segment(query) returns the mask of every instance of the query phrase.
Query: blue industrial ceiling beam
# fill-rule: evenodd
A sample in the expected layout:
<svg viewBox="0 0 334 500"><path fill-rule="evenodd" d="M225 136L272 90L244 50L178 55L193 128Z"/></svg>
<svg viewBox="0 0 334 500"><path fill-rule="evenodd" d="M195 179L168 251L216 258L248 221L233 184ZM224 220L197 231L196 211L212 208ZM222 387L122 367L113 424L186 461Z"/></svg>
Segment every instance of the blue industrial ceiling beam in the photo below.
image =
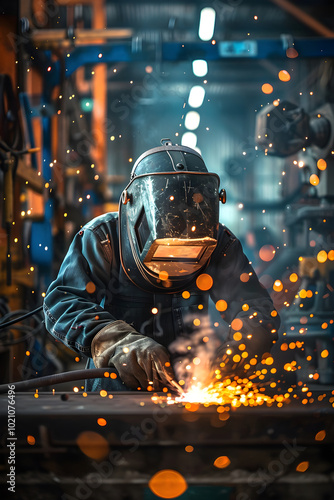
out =
<svg viewBox="0 0 334 500"><path fill-rule="evenodd" d="M200 58L210 60L251 58L255 59L286 58L286 48L283 40L279 39L273 40L265 39L261 40L229 41L218 42L214 45L210 42L181 43L173 42L161 43L161 61L174 61L191 60ZM131 42L125 42L121 44L109 43L94 45L76 46L65 59L65 67L66 77L70 76L78 67L88 64L120 62L151 61L156 59L156 52L152 45L146 47L144 42L142 50L133 51ZM324 38L312 38L310 39L295 39L293 47L302 58L334 57L334 39Z"/></svg>

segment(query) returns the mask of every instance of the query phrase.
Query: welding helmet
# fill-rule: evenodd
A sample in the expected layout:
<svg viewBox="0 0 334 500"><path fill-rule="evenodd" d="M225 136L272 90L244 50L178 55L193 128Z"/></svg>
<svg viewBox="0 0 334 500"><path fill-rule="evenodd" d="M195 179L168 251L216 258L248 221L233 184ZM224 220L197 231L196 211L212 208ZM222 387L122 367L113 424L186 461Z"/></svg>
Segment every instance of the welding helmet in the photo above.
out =
<svg viewBox="0 0 334 500"><path fill-rule="evenodd" d="M170 293L182 290L188 284L205 268L217 243L219 216L219 199L225 196L219 190L219 176L214 173L209 173L201 156L197 151L184 146L173 145L169 139L161 140L162 146L151 149L142 154L134 164L129 183L121 195L119 206L119 224L120 254L123 270L134 284L146 291L155 292L162 291Z"/></svg>

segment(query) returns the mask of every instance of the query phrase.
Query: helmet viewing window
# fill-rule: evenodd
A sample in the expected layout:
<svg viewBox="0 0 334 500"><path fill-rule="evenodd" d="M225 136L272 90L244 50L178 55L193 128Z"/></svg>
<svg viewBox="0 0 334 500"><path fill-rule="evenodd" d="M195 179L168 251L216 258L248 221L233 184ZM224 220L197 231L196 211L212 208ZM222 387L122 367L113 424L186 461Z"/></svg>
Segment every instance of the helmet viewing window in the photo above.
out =
<svg viewBox="0 0 334 500"><path fill-rule="evenodd" d="M150 230L148 224L144 208L143 207L141 211L135 226L135 231L140 251L141 253L150 234Z"/></svg>
<svg viewBox="0 0 334 500"><path fill-rule="evenodd" d="M154 253L151 260L176 261L178 260L183 261L199 262L198 261L204 249L202 246L187 245L183 239L182 244L178 245L159 244Z"/></svg>

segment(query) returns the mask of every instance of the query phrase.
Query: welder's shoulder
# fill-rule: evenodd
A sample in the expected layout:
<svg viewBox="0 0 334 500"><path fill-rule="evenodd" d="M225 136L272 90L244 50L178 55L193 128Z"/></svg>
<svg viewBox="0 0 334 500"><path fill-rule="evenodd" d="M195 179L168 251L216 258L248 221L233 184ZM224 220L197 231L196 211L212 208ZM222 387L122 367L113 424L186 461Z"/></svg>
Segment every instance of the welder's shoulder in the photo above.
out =
<svg viewBox="0 0 334 500"><path fill-rule="evenodd" d="M112 235L117 233L118 219L118 212L108 212L97 217L93 219L84 225L81 230L82 233L89 231L91 233L92 233L100 239L107 239Z"/></svg>
<svg viewBox="0 0 334 500"><path fill-rule="evenodd" d="M220 254L226 254L232 245L239 242L238 238L237 238L231 230L224 225L223 224L219 224L218 239L217 250L218 250Z"/></svg>
<svg viewBox="0 0 334 500"><path fill-rule="evenodd" d="M210 264L214 269L215 273L217 265L220 269L224 268L225 269L230 266L235 264L242 256L242 248L240 242L231 230L224 225L220 224L218 234L218 240L217 245L211 257Z"/></svg>

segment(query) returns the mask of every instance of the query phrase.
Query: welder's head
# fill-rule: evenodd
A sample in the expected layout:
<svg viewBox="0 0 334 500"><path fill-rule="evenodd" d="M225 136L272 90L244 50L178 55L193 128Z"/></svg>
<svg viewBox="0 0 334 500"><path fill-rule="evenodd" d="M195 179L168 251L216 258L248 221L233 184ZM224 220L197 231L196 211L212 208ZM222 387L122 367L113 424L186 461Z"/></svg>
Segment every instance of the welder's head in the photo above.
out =
<svg viewBox="0 0 334 500"><path fill-rule="evenodd" d="M131 175L130 182L122 194L119 207L119 228L121 261L125 273L134 284L147 291L157 291L173 292L181 290L203 270L216 246L219 220L219 176L213 173L209 173L200 154L189 147L173 145L169 140L162 140L162 146L151 149L141 155L134 165Z"/></svg>

